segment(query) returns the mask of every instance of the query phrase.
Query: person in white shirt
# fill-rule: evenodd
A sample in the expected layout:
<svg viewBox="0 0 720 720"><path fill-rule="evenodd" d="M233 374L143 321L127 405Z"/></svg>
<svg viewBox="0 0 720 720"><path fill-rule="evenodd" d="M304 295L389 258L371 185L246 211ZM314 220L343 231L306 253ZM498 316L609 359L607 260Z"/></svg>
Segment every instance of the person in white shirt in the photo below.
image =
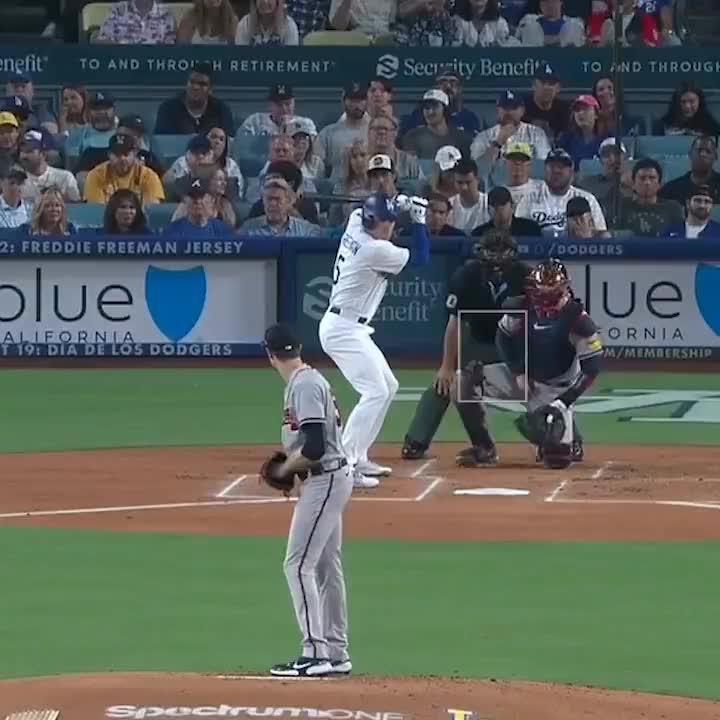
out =
<svg viewBox="0 0 720 720"><path fill-rule="evenodd" d="M465 8L456 16L456 20L462 45L473 47L510 46L519 46L520 42L511 35L507 21L501 16L498 0L469 0Z"/></svg>
<svg viewBox="0 0 720 720"><path fill-rule="evenodd" d="M80 202L80 194L76 179L72 173L66 170L49 166L47 162L47 151L43 144L43 136L38 130L29 130L22 137L19 147L19 159L23 168L27 173L27 179L23 186L23 199L36 201L40 194L49 187L56 186L67 202Z"/></svg>
<svg viewBox="0 0 720 720"><path fill-rule="evenodd" d="M295 118L295 98L293 89L289 84L280 83L271 86L268 96L268 112L262 112L254 113L247 117L238 132L253 135L277 135L282 134L287 123ZM311 122L310 118L301 118Z"/></svg>
<svg viewBox="0 0 720 720"><path fill-rule="evenodd" d="M474 161L461 159L455 166L455 170L458 194L450 198L451 211L448 217L448 224L468 234L475 228L490 221L487 199L487 195L479 190L478 166Z"/></svg>
<svg viewBox="0 0 720 720"><path fill-rule="evenodd" d="M285 125L284 134L290 137L293 143L293 159L295 163L301 170L305 178L312 180L324 176L324 162L314 153L313 144L317 134L315 123L310 119L296 116Z"/></svg>
<svg viewBox="0 0 720 720"><path fill-rule="evenodd" d="M299 46L299 31L295 20L287 13L284 0L250 0L249 12L238 23L235 35L235 44L245 46Z"/></svg>
<svg viewBox="0 0 720 720"><path fill-rule="evenodd" d="M29 222L32 215L32 207L22 197L22 187L27 177L26 173L19 167L9 167L2 175L0 179L0 228L15 228Z"/></svg>
<svg viewBox="0 0 720 720"><path fill-rule="evenodd" d="M521 121L525 110L523 98L512 91L508 90L501 93L497 101L497 110L498 124L478 134L472 143L470 152L473 159L493 164L497 161L508 141L527 143L532 148L533 156L540 159L545 159L551 148L547 135L543 129Z"/></svg>
<svg viewBox="0 0 720 720"><path fill-rule="evenodd" d="M341 31L354 30L364 33L373 37L388 33L397 16L398 0L331 0L329 15L330 24L333 29Z"/></svg>
<svg viewBox="0 0 720 720"><path fill-rule="evenodd" d="M530 218L539 224L544 235L558 235L566 233L567 223L567 203L573 197L584 197L588 202L596 230L602 232L607 230L605 218L597 199L591 194L572 185L574 177L574 163L570 155L563 149L557 148L549 153L545 161L545 181L534 191L525 196L517 206L516 217Z"/></svg>
<svg viewBox="0 0 720 720"><path fill-rule="evenodd" d="M506 174L506 180L503 184L510 191L515 207L529 193L537 189L543 181L536 179L530 178L530 163L532 156L532 149L528 143L509 142L505 148L504 155Z"/></svg>
<svg viewBox="0 0 720 720"><path fill-rule="evenodd" d="M583 21L576 17L571 17L563 15L563 0L540 0L540 14L527 13L519 22L516 35L523 46L528 47L556 46L565 47L583 47L586 43L585 29Z"/></svg>

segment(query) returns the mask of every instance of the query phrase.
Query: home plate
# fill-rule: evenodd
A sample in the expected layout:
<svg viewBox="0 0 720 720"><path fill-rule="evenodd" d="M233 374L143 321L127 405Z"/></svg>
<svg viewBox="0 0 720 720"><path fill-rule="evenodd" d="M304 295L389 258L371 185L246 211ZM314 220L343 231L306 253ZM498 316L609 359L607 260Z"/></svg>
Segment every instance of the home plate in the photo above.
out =
<svg viewBox="0 0 720 720"><path fill-rule="evenodd" d="M458 489L454 491L454 495L492 496L525 496L530 494L530 491L525 489L499 488L477 488L473 489Z"/></svg>

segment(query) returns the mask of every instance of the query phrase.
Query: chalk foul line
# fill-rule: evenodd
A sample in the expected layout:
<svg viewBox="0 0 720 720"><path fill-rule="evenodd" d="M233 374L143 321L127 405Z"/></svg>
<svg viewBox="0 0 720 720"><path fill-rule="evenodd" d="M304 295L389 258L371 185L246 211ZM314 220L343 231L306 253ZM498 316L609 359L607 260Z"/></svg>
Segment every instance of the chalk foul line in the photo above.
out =
<svg viewBox="0 0 720 720"><path fill-rule="evenodd" d="M558 496L562 493L572 478L569 476L559 483L549 495L545 497L544 502L553 502L557 501ZM615 461L609 460L605 462L591 474L590 479L593 480L599 480Z"/></svg>

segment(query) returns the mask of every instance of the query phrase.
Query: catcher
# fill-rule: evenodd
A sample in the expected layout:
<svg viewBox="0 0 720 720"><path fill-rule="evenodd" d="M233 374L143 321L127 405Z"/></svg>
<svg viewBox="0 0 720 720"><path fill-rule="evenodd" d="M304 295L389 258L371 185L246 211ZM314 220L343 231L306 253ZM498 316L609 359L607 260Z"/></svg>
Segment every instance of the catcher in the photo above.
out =
<svg viewBox="0 0 720 720"><path fill-rule="evenodd" d="M537 458L549 468L562 469L583 459L584 453L582 439L575 425L573 407L578 398L591 386L599 373L603 349L596 325L585 311L581 302L573 297L567 270L561 262L551 259L538 264L529 275L525 299L515 298L506 303L506 308L527 310L528 364L525 368L525 316L517 313L504 314L497 329L496 342L503 363L483 366L480 375L468 380L482 387L482 396L505 399L524 399L527 390L527 413L516 421L518 431L537 447Z"/></svg>
<svg viewBox="0 0 720 720"><path fill-rule="evenodd" d="M291 521L284 569L302 639L302 651L296 660L273 666L270 671L272 675L290 677L315 677L334 674L349 674L352 668L348 653L346 592L341 556L342 534L342 514L352 492L353 480L341 443L342 427L336 403L330 386L320 373L303 362L300 342L294 331L285 325L274 325L265 332L264 346L270 363L285 380L282 433L283 452L274 453L261 467L260 476L269 486L288 495L297 487L300 493Z"/></svg>

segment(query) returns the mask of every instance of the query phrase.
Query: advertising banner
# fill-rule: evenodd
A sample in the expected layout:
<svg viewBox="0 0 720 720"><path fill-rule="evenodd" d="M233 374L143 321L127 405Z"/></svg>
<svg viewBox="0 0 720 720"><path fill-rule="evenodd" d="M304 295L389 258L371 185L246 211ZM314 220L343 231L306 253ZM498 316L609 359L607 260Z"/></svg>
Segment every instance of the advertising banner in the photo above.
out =
<svg viewBox="0 0 720 720"><path fill-rule="evenodd" d="M18 260L0 265L0 357L36 356L184 357L226 357L256 352L268 325L276 321L277 271L276 260L237 261L123 260L101 263L84 260Z"/></svg>

